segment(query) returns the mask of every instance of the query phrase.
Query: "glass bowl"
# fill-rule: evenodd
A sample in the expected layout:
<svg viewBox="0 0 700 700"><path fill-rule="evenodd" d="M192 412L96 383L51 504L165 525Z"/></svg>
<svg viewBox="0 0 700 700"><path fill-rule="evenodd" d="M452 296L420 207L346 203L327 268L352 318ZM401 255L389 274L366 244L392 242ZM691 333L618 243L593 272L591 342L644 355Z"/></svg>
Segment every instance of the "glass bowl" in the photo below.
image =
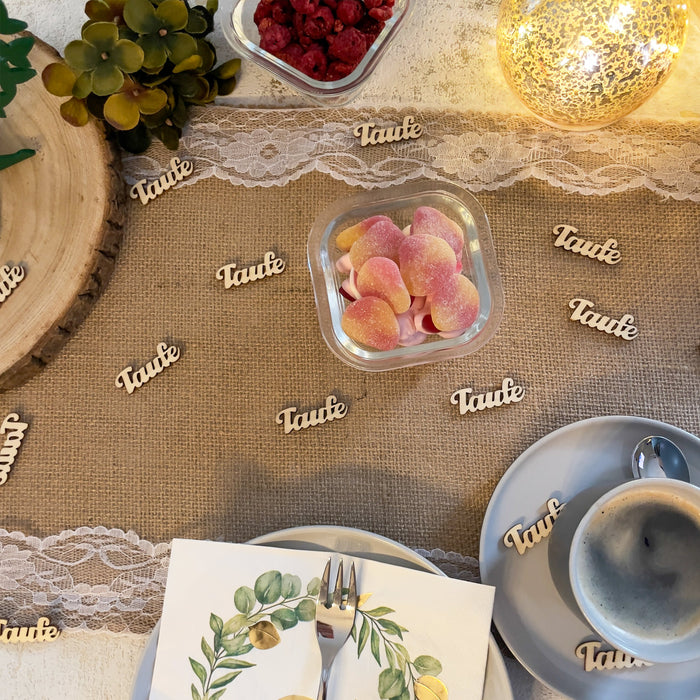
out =
<svg viewBox="0 0 700 700"><path fill-rule="evenodd" d="M472 195L460 187L444 182L419 182L392 187L385 190L368 192L336 201L320 214L314 223L308 240L308 260L321 332L331 351L344 362L358 369L369 371L382 371L439 361L464 356L476 351L494 336L503 314L503 293L488 220L482 207ZM341 321L345 309L349 303L339 290L347 275L338 270L335 263L345 254L335 244L337 235L345 229L371 216L387 215L402 229L411 223L415 210L422 206L434 207L460 225L465 236L462 257L462 273L472 281L479 293L479 310L475 322L458 336L449 338L432 335L419 345L397 347L391 350L376 350L356 342L342 330Z"/></svg>
<svg viewBox="0 0 700 700"><path fill-rule="evenodd" d="M222 31L227 40L234 49L253 62L270 72L281 81L287 84L312 102L324 106L339 106L349 102L369 77L401 27L405 24L413 8L414 0L396 0L393 10L393 16L386 23L382 31L353 72L339 80L326 82L313 79L270 53L260 48L260 34L252 18L260 0L233 0L231 15L222 21Z"/></svg>

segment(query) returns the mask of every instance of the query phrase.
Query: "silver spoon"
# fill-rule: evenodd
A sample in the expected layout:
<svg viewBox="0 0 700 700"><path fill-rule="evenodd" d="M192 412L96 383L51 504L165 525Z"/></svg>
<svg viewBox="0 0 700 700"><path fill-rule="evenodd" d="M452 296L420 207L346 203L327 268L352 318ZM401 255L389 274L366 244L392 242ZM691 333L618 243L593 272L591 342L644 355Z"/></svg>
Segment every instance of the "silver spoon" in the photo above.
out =
<svg viewBox="0 0 700 700"><path fill-rule="evenodd" d="M686 459L680 449L669 439L659 436L648 436L639 442L633 451L632 462L632 470L635 478L664 477L690 482L690 475Z"/></svg>

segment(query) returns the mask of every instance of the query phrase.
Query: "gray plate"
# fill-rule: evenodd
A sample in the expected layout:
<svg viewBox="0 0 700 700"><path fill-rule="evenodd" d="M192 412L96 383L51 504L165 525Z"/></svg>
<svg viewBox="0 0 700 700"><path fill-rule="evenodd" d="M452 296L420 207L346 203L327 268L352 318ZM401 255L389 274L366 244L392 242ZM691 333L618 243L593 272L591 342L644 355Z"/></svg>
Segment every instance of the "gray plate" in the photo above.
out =
<svg viewBox="0 0 700 700"><path fill-rule="evenodd" d="M333 526L307 526L287 529L267 534L252 540L248 543L304 550L333 551L438 574L445 576L442 571L412 550L390 539L358 529ZM483 700L513 700L512 693L505 665L495 640L490 636ZM149 694L157 645L159 622L150 638L142 658L133 687L132 700L146 700Z"/></svg>
<svg viewBox="0 0 700 700"><path fill-rule="evenodd" d="M692 482L700 487L700 439L673 426L644 418L614 416L585 420L557 430L532 445L509 468L494 491L485 515L480 544L480 565L482 581L496 587L494 621L504 640L523 665L537 678L555 690L578 700L656 700L665 697L675 700L697 700L700 696L700 665L697 661L620 670L584 671L582 660L576 657L575 649L582 642L600 638L565 602L565 591L556 585L549 566L549 547L555 533L521 555L502 544L505 533L518 522L528 527L547 513L546 502L552 496L564 503L587 489L616 485L631 478L631 453L638 441L651 434L668 437L681 448L689 462Z"/></svg>

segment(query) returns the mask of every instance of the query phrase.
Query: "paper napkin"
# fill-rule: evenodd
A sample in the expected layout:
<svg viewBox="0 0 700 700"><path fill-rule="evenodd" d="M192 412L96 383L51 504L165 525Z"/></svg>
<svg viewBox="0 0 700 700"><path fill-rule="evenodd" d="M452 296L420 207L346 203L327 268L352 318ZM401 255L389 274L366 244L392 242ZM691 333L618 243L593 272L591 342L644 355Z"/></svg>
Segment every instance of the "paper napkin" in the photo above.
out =
<svg viewBox="0 0 700 700"><path fill-rule="evenodd" d="M314 610L321 574L330 554L256 546L175 539L173 543L150 700L316 700L322 660L315 636ZM354 631L334 662L328 692L331 700L421 700L425 698L444 700L482 700L494 588L334 553L334 568L342 557L347 578L351 561L355 561L359 602Z"/></svg>

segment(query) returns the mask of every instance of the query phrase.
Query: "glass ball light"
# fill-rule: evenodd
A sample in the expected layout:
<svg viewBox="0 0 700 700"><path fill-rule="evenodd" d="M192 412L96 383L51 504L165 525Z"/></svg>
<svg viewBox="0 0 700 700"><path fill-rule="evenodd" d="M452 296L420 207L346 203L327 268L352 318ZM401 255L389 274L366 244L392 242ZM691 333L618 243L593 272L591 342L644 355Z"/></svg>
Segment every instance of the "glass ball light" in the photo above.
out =
<svg viewBox="0 0 700 700"><path fill-rule="evenodd" d="M527 107L545 122L564 129L591 130L610 124L638 107L658 89L668 76L678 58L686 38L689 13L687 3L676 0L502 0L497 29L497 45L500 64L508 83Z"/></svg>

